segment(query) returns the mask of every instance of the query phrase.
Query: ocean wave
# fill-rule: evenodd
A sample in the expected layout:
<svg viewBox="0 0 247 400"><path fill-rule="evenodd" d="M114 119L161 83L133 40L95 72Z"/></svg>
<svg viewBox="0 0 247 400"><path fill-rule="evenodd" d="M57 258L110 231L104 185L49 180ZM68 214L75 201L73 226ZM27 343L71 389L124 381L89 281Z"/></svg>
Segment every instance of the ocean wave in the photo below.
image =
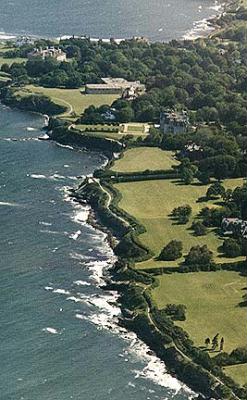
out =
<svg viewBox="0 0 247 400"><path fill-rule="evenodd" d="M56 329L51 327L47 327L43 329L43 331L51 334L60 334L60 332Z"/></svg>
<svg viewBox="0 0 247 400"><path fill-rule="evenodd" d="M29 174L31 175L27 174L27 176L29 176L34 179L47 179L47 177L45 175L41 174Z"/></svg>
<svg viewBox="0 0 247 400"><path fill-rule="evenodd" d="M15 207L20 207L21 205L17 203L8 202L2 201L0 201L0 206Z"/></svg>
<svg viewBox="0 0 247 400"><path fill-rule="evenodd" d="M66 148L72 150L74 150L74 147L69 145L66 145L56 142L56 145L60 147Z"/></svg>
<svg viewBox="0 0 247 400"><path fill-rule="evenodd" d="M52 223L47 222L43 221L39 221L39 224L45 226L52 226Z"/></svg>
<svg viewBox="0 0 247 400"><path fill-rule="evenodd" d="M78 238L81 234L81 230L79 230L74 233L69 235L69 239L70 238L74 240L77 240Z"/></svg>
<svg viewBox="0 0 247 400"><path fill-rule="evenodd" d="M75 281L72 283L78 286L91 286L91 283L90 283L86 281L79 280Z"/></svg>

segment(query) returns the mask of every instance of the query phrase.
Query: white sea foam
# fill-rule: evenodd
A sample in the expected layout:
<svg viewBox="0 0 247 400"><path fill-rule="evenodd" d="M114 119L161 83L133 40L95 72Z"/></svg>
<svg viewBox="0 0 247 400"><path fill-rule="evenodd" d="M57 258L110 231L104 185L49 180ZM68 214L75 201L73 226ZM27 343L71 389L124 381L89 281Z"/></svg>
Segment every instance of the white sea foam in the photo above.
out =
<svg viewBox="0 0 247 400"><path fill-rule="evenodd" d="M0 206L16 207L20 207L20 204L16 203L8 202L0 201Z"/></svg>
<svg viewBox="0 0 247 400"><path fill-rule="evenodd" d="M75 204L74 207L75 210L74 211L72 218L73 221L77 223L84 224L85 224L88 219L90 211L90 207L87 205L83 206L78 204Z"/></svg>
<svg viewBox="0 0 247 400"><path fill-rule="evenodd" d="M45 175L41 174L32 174L29 176L35 179L47 179L47 177Z"/></svg>
<svg viewBox="0 0 247 400"><path fill-rule="evenodd" d="M54 328L50 327L46 327L48 328L44 328L43 331L51 334L59 334L58 330Z"/></svg>
<svg viewBox="0 0 247 400"><path fill-rule="evenodd" d="M39 224L45 226L50 226L53 224L48 222L43 221L39 221Z"/></svg>
<svg viewBox="0 0 247 400"><path fill-rule="evenodd" d="M73 146L67 145L66 145L59 143L56 142L56 145L60 147L66 148L72 150L74 150Z"/></svg>
<svg viewBox="0 0 247 400"><path fill-rule="evenodd" d="M81 254L76 252L71 252L70 255L71 258L75 260L77 260L81 262L83 262L87 260L91 260L92 258L92 257L84 255L85 254Z"/></svg>
<svg viewBox="0 0 247 400"><path fill-rule="evenodd" d="M78 281L74 281L73 283L78 286L91 286L91 283L87 282L88 281L76 280Z"/></svg>
<svg viewBox="0 0 247 400"><path fill-rule="evenodd" d="M215 29L210 23L210 21L206 18L203 19L198 21L193 22L193 28L185 33L182 38L185 40L194 40L198 38L203 37L207 35ZM215 4L209 7L209 9L216 11L218 15L219 14L223 11L225 3L223 3L219 4L218 1L215 1ZM212 15L211 18L215 17L217 15Z"/></svg>
<svg viewBox="0 0 247 400"><path fill-rule="evenodd" d="M70 291L64 289L58 288L59 289L55 289L54 288L53 293L66 295L70 295L71 294Z"/></svg>
<svg viewBox="0 0 247 400"><path fill-rule="evenodd" d="M81 230L79 230L74 233L69 235L69 239L70 238L74 240L77 240L78 238L81 234Z"/></svg>
<svg viewBox="0 0 247 400"><path fill-rule="evenodd" d="M53 287L51 286L45 286L45 290L49 291L53 291Z"/></svg>

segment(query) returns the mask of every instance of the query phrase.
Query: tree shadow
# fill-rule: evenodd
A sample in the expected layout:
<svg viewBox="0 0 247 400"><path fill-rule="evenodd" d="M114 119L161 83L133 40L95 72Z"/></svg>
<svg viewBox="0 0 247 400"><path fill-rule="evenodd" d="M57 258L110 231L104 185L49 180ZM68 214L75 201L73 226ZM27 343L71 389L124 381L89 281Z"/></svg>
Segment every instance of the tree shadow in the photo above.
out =
<svg viewBox="0 0 247 400"><path fill-rule="evenodd" d="M202 196L197 199L196 202L197 203L207 202L209 199L206 195L204 196Z"/></svg>

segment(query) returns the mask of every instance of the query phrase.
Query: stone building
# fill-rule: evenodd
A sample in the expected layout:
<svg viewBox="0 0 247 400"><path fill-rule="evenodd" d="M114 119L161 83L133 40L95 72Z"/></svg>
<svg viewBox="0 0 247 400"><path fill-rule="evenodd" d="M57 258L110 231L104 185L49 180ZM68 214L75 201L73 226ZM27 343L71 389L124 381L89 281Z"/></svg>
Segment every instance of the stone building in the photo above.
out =
<svg viewBox="0 0 247 400"><path fill-rule="evenodd" d="M60 48L50 47L46 47L45 49L41 48L37 48L28 54L28 58L40 57L44 60L48 58L52 58L56 60L61 62L66 61L67 57L66 58L66 53L61 50Z"/></svg>
<svg viewBox="0 0 247 400"><path fill-rule="evenodd" d="M165 134L170 133L184 133L188 131L189 123L189 119L188 115L186 111L177 112L169 110L170 111L165 111L160 114L160 127L161 131Z"/></svg>

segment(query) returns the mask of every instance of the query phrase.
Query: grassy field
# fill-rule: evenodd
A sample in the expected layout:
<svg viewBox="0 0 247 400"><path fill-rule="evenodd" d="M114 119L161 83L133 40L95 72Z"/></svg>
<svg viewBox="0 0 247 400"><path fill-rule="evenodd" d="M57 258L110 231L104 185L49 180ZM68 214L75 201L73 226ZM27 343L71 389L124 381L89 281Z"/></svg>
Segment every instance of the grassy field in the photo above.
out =
<svg viewBox="0 0 247 400"><path fill-rule="evenodd" d="M241 386L246 385L247 383L247 364L238 364L240 365L228 366L223 368L225 374L232 378L235 382Z"/></svg>
<svg viewBox="0 0 247 400"><path fill-rule="evenodd" d="M30 93L34 93L43 94L49 97L56 103L60 105L66 106L68 110L66 114L69 114L73 112L79 116L85 109L91 105L99 106L105 104L111 104L119 96L113 95L93 95L81 93L81 89L73 89L45 88L40 86L28 85L21 92L22 95L26 95Z"/></svg>
<svg viewBox="0 0 247 400"><path fill-rule="evenodd" d="M163 151L159 148L145 147L141 147L127 150L124 154L123 158L116 161L111 169L118 172L129 172L142 171L148 169L153 170L170 169L174 165L179 165L178 161L174 157L173 152L167 151Z"/></svg>
<svg viewBox="0 0 247 400"><path fill-rule="evenodd" d="M206 236L196 237L190 229L191 222L203 207L214 205L213 201L197 203L197 199L205 195L208 186L196 185L182 185L178 182L170 180L155 180L153 181L132 182L115 184L115 187L121 192L122 196L119 206L138 219L146 228L147 232L139 236L140 240L152 250L157 257L161 250L169 241L174 239L182 241L184 247L183 251L185 255L191 246L207 244L214 253L215 262L225 262L233 260L221 257L218 251L218 247L222 244L222 240L211 230ZM187 225L177 225L169 216L173 208L186 204L190 204L193 210L191 219ZM175 266L184 259L182 258L174 262L157 261L153 259L137 264L136 268L146 268L164 266ZM229 179L224 182L225 188L233 188L242 184L242 179Z"/></svg>
<svg viewBox="0 0 247 400"><path fill-rule="evenodd" d="M158 278L160 285L152 291L152 295L160 310L170 303L186 305L187 309L186 314L186 321L176 321L176 324L184 328L189 334L193 340L196 346L204 346L204 341L206 337L212 338L217 332L224 337L225 341L224 351L231 352L235 347L247 346L247 341L245 332L247 320L246 308L239 306L246 287L246 277L240 276L237 272L229 271L219 271L215 272L202 272L182 274L176 273L163 275ZM218 352L212 352L212 356L218 354Z"/></svg>

